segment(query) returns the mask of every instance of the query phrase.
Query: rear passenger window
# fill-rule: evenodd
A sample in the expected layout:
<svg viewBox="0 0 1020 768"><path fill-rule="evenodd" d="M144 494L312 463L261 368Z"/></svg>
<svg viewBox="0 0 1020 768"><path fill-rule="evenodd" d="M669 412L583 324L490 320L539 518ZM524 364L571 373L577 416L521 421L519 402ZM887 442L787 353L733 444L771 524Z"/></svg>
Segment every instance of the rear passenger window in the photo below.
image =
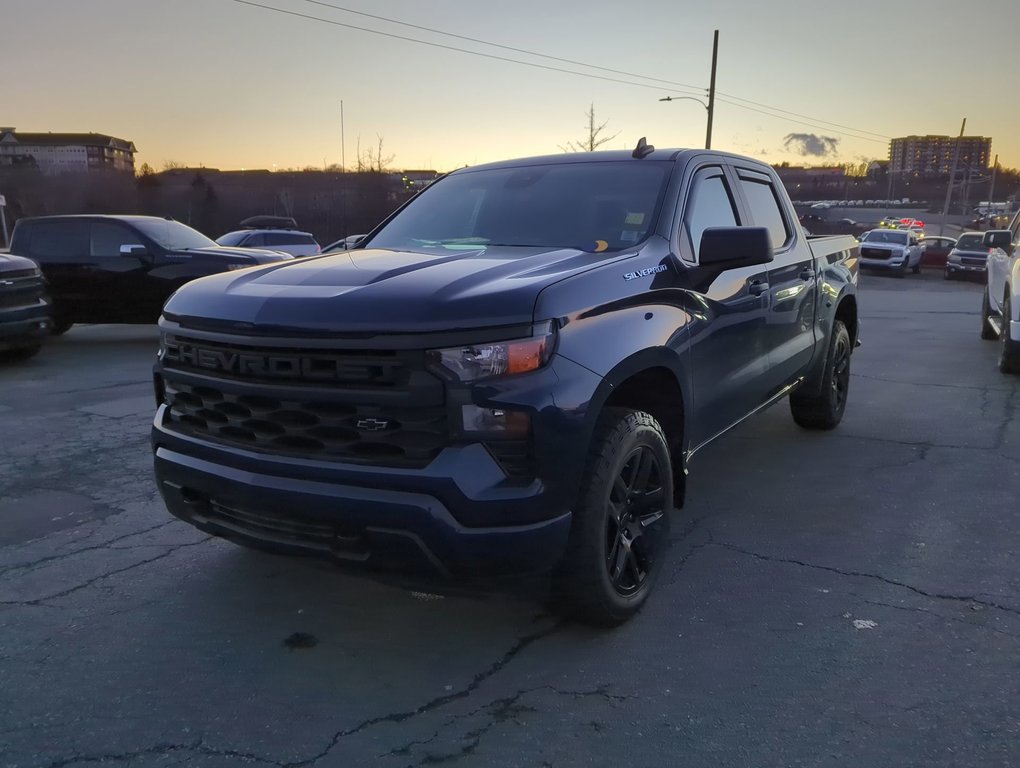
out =
<svg viewBox="0 0 1020 768"><path fill-rule="evenodd" d="M294 233L265 233L266 246L293 245L308 245L312 244L312 240L311 236Z"/></svg>
<svg viewBox="0 0 1020 768"><path fill-rule="evenodd" d="M31 252L32 256L47 260L64 262L85 261L89 259L89 223L85 221L52 221L38 223L32 228L31 239Z"/></svg>
<svg viewBox="0 0 1020 768"><path fill-rule="evenodd" d="M699 171L695 178L686 207L684 224L695 258L699 254L702 235L706 229L716 227L733 227L738 225L734 204L727 184L720 168L710 168Z"/></svg>
<svg viewBox="0 0 1020 768"><path fill-rule="evenodd" d="M748 204L753 226L768 228L773 247L777 249L784 247L790 239L790 233L785 220L773 185L768 181L748 178L741 174L740 185Z"/></svg>
<svg viewBox="0 0 1020 768"><path fill-rule="evenodd" d="M242 241L242 247L261 247L265 245L265 236L261 233L256 233L249 236L246 240Z"/></svg>

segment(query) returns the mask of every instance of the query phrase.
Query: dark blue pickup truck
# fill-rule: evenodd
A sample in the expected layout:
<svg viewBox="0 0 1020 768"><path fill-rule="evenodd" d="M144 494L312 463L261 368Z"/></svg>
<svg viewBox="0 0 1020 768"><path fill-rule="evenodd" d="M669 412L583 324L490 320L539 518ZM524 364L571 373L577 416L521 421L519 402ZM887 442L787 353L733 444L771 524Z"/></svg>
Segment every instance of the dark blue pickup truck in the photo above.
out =
<svg viewBox="0 0 1020 768"><path fill-rule="evenodd" d="M44 340L51 333L51 309L44 278L36 263L28 259L0 252L0 363L30 358L38 352Z"/></svg>
<svg viewBox="0 0 1020 768"><path fill-rule="evenodd" d="M856 241L850 236L807 240L778 177L767 165L740 156L700 150L655 150L642 142L634 152L598 152L524 159L459 170L434 183L347 251L201 279L182 287L164 307L155 383L158 406L152 433L158 486L171 512L201 529L249 546L312 554L369 568L424 569L450 579L522 572L550 571L558 606L573 616L600 625L619 624L641 608L662 566L672 511L683 503L687 467L698 449L754 413L788 396L795 422L808 429L833 429L845 411L851 354L858 338Z"/></svg>

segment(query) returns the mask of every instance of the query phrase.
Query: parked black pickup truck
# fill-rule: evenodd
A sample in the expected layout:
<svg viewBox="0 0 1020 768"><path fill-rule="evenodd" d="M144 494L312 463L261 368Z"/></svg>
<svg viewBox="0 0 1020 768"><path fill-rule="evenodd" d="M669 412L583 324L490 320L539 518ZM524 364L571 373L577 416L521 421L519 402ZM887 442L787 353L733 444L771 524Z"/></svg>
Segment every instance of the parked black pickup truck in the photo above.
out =
<svg viewBox="0 0 1020 768"><path fill-rule="evenodd" d="M459 170L428 187L349 251L204 279L183 287L165 306L155 376L157 410L152 434L158 487L173 514L207 531L246 545L310 553L365 566L424 567L453 578L522 571L551 571L559 604L564 611L596 624L619 624L642 606L661 567L672 510L683 503L687 466L700 448L752 414L788 395L794 419L805 428L830 429L841 421L848 391L850 357L857 338L857 242L850 236L806 240L777 174L757 161L718 152L652 149L642 142L634 152L583 153L512 161Z"/></svg>
<svg viewBox="0 0 1020 768"><path fill-rule="evenodd" d="M45 281L37 265L30 260L0 252L0 362L28 359L38 352L44 339L50 334L51 321L49 300L46 293Z"/></svg>
<svg viewBox="0 0 1020 768"><path fill-rule="evenodd" d="M194 278L245 267L288 260L291 256L275 252L224 248L190 227L171 219L146 216L55 216L19 219L13 231L10 252L38 262L47 280L53 304L53 333L66 332L75 323L151 323L157 320L164 302L180 286Z"/></svg>

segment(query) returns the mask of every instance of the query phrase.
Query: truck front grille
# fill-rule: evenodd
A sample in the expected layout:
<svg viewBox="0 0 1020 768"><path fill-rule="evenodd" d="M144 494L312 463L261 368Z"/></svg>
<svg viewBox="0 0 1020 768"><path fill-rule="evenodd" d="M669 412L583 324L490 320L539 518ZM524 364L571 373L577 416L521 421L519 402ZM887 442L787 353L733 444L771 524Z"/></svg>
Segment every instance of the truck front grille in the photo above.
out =
<svg viewBox="0 0 1020 768"><path fill-rule="evenodd" d="M318 399L279 398L239 391L237 387L196 385L166 377L165 398L168 405L167 426L179 432L219 442L275 454L396 466L423 467L436 457L449 440L446 409L444 405L409 407L363 403L344 403Z"/></svg>
<svg viewBox="0 0 1020 768"><path fill-rule="evenodd" d="M20 271L16 273L0 273L0 309L10 309L34 306L45 296L45 289L42 279L29 271L27 275Z"/></svg>
<svg viewBox="0 0 1020 768"><path fill-rule="evenodd" d="M861 249L860 254L862 258L880 260L887 260L892 256L892 252L888 250L863 246Z"/></svg>

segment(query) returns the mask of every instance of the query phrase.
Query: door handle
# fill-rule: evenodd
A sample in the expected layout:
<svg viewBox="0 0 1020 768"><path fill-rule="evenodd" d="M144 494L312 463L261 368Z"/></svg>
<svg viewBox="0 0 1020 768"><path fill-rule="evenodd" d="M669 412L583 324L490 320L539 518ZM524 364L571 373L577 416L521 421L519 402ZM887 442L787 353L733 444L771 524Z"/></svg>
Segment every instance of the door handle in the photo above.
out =
<svg viewBox="0 0 1020 768"><path fill-rule="evenodd" d="M802 270L799 274L799 278L806 281L811 280L815 277L814 270L809 267Z"/></svg>
<svg viewBox="0 0 1020 768"><path fill-rule="evenodd" d="M769 285L767 282L763 282L759 280L755 280L750 283L748 290L752 296L760 296L769 290Z"/></svg>

